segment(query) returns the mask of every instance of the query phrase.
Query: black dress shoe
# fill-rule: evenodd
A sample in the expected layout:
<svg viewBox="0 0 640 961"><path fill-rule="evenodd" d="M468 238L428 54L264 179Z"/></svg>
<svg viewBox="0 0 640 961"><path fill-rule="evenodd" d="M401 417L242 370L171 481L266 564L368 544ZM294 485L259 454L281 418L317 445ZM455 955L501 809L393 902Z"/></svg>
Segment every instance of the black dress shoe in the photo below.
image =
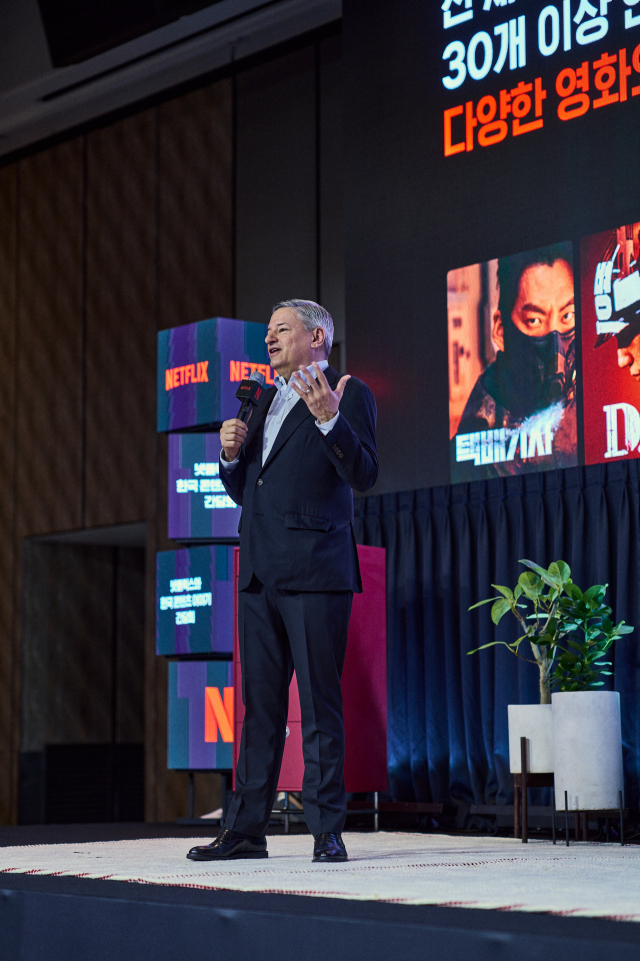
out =
<svg viewBox="0 0 640 961"><path fill-rule="evenodd" d="M340 862L344 862L349 860L346 849L340 834L328 832L315 836L314 841L313 862L325 862L329 863Z"/></svg>
<svg viewBox="0 0 640 961"><path fill-rule="evenodd" d="M258 842L240 836L231 830L223 829L216 839L211 844L204 846L198 846L191 849L187 855L187 859L208 861L215 860L268 858L267 843L265 837Z"/></svg>

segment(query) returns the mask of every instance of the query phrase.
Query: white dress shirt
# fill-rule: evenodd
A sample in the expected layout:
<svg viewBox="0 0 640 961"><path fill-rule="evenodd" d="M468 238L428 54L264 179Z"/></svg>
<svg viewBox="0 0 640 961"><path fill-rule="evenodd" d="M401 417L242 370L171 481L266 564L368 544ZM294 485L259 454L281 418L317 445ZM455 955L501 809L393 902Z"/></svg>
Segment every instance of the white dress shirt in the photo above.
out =
<svg viewBox="0 0 640 961"><path fill-rule="evenodd" d="M290 381L288 382L277 374L274 380L277 392L266 415L263 438L262 462L264 466L284 420L298 402L302 402L302 398L296 393ZM325 423L315 422L319 430L324 434L328 434L338 420L339 412L331 420ZM220 462L225 470L232 470L238 462L239 458L229 462L223 459L221 451ZM313 377L317 376L313 366L308 366L305 372L300 371L304 380L306 371ZM324 371L328 366L328 360L318 361L319 368Z"/></svg>

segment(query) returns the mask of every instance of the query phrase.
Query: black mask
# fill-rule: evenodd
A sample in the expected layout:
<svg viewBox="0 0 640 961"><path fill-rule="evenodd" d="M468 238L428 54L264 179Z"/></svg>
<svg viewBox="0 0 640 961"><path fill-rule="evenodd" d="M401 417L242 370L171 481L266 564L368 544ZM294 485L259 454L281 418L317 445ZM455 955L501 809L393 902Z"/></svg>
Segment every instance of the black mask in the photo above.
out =
<svg viewBox="0 0 640 961"><path fill-rule="evenodd" d="M511 320L504 325L505 353L498 352L495 364L491 368L494 391L489 390L501 404L515 416L526 417L555 403L566 400L573 396L575 388L575 333L573 329L564 333L553 332L541 337L529 336L520 331Z"/></svg>

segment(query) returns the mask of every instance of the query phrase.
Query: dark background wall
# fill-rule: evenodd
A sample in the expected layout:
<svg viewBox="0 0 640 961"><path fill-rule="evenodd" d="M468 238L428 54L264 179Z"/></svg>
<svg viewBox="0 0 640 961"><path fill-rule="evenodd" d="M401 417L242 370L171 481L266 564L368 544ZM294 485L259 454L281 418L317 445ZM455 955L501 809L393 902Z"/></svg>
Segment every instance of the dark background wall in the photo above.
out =
<svg viewBox="0 0 640 961"><path fill-rule="evenodd" d="M22 689L18 811L19 823L138 820L144 817L144 670L145 548L57 542L26 539L23 557Z"/></svg>
<svg viewBox="0 0 640 961"><path fill-rule="evenodd" d="M80 706L72 718L50 694L66 676L85 691L78 704L88 707L93 687L111 683L101 667L101 631L94 631L110 576L98 574L108 548L32 544L25 553L25 538L146 521L145 598L132 634L143 632L143 679L128 694L131 717L142 718L146 763L146 816L165 821L187 813L186 775L166 771L166 664L154 652L154 554L173 545L166 539L166 438L155 435L156 331L220 314L265 322L273 302L286 296L319 297L335 315L338 341L345 345L341 117L341 37L334 29L240 67L231 73L16 159L0 169L0 401L0 777L0 822L17 820L19 756L53 742L105 741L110 720ZM220 789L215 776L197 775L200 814L218 805ZM61 625L72 625L66 638Z"/></svg>

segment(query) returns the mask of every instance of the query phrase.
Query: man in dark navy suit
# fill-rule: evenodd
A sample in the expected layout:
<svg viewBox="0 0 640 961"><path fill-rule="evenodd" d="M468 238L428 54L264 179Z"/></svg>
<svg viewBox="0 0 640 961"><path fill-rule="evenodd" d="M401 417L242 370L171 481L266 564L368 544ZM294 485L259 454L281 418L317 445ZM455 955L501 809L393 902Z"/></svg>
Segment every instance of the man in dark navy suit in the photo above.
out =
<svg viewBox="0 0 640 961"><path fill-rule="evenodd" d="M302 794L306 821L314 839L313 861L347 861L341 834L347 812L344 779L344 731L340 680L344 661L353 593L362 590L353 526L353 489L364 492L375 483L378 468L375 435L376 405L370 389L356 377L340 376L327 363L333 337L333 320L325 309L310 301L290 300L275 306L266 339L271 365L277 373L275 386L265 391L247 426L237 418L222 424L220 477L230 497L243 508L240 528L239 627L245 715L236 773L236 789L221 833L212 844L193 848L187 856L194 860L268 857L265 834L275 798L285 740L289 686L295 668L300 698L305 769Z"/></svg>

